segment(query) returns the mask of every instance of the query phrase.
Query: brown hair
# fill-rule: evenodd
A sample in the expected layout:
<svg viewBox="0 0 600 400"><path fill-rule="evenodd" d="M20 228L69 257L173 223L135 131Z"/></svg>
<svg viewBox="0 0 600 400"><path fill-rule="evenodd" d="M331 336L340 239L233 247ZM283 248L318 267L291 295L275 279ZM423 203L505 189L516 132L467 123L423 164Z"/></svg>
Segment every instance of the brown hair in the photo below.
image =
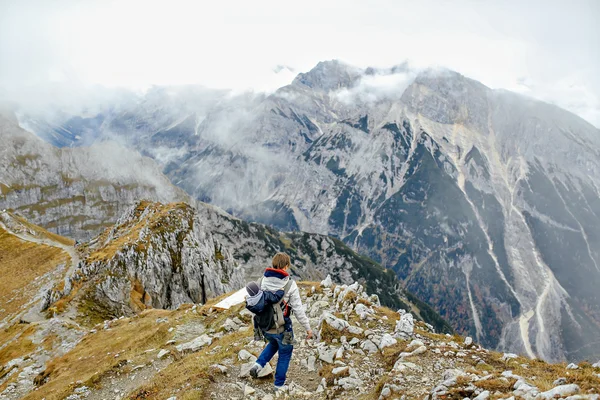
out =
<svg viewBox="0 0 600 400"><path fill-rule="evenodd" d="M279 252L274 256L272 261L272 265L274 269L283 269L291 263L289 255L285 253Z"/></svg>

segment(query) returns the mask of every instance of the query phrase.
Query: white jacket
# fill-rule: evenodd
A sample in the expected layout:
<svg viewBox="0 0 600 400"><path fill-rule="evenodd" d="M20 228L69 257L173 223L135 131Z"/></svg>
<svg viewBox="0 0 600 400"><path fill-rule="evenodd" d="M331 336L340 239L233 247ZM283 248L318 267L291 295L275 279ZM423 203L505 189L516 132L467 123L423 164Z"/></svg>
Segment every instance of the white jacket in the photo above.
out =
<svg viewBox="0 0 600 400"><path fill-rule="evenodd" d="M306 315L304 307L300 296L299 289L295 281L292 281L290 288L288 292L283 299L291 308L298 322L308 331L311 330L308 317ZM261 289L271 291L283 290L285 286L291 278L289 276L285 271L268 268L265 272L265 274L262 279L261 285Z"/></svg>

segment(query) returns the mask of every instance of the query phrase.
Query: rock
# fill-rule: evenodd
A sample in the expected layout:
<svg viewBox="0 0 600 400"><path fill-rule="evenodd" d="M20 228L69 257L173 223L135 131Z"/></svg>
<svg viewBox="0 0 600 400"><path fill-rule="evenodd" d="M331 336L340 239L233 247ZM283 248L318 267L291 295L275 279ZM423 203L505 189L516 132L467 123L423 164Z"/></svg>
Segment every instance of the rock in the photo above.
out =
<svg viewBox="0 0 600 400"><path fill-rule="evenodd" d="M252 362L245 363L240 366L240 371L238 377L241 378L245 378L250 376L250 369L254 366L255 362L254 361L250 361Z"/></svg>
<svg viewBox="0 0 600 400"><path fill-rule="evenodd" d="M237 331L239 328L238 324L235 323L232 319L228 318L227 318L223 325L223 328L228 332Z"/></svg>
<svg viewBox="0 0 600 400"><path fill-rule="evenodd" d="M326 278L325 279L321 281L321 286L324 287L328 288L332 286L332 280L331 275L328 274Z"/></svg>
<svg viewBox="0 0 600 400"><path fill-rule="evenodd" d="M467 347L472 345L473 341L473 339L471 337L467 336L464 341L464 345L467 346Z"/></svg>
<svg viewBox="0 0 600 400"><path fill-rule="evenodd" d="M365 305L361 303L357 303L354 309L354 312L363 320L374 313L374 311L369 308Z"/></svg>
<svg viewBox="0 0 600 400"><path fill-rule="evenodd" d="M563 397L577 394L580 390L579 386L575 384L568 384L564 385L561 385L554 388L545 392L539 393L539 398L544 399L552 399L556 397Z"/></svg>
<svg viewBox="0 0 600 400"><path fill-rule="evenodd" d="M337 375L341 374L347 371L348 371L349 367L347 366L343 366L341 367L337 367L332 370L332 374Z"/></svg>
<svg viewBox="0 0 600 400"><path fill-rule="evenodd" d="M244 349L243 349L239 351L238 355L238 359L241 361L250 361L255 362L257 359L258 358L246 350Z"/></svg>
<svg viewBox="0 0 600 400"><path fill-rule="evenodd" d="M161 359L169 354L171 352L168 350L161 349L163 350L160 350L157 356L158 359Z"/></svg>
<svg viewBox="0 0 600 400"><path fill-rule="evenodd" d="M327 363L332 364L334 360L334 358L336 351L335 349L330 349L324 346L318 349L319 359Z"/></svg>
<svg viewBox="0 0 600 400"><path fill-rule="evenodd" d="M273 374L273 370L270 364L268 362L259 372L257 376L259 378L263 378L269 376Z"/></svg>
<svg viewBox="0 0 600 400"><path fill-rule="evenodd" d="M324 378L323 378L320 383L316 391L316 393L321 393L325 391L327 387L326 379Z"/></svg>
<svg viewBox="0 0 600 400"><path fill-rule="evenodd" d="M316 357L312 355L308 357L307 362L307 367L308 371L312 371L310 372L316 371L316 364L315 366L316 361Z"/></svg>
<svg viewBox="0 0 600 400"><path fill-rule="evenodd" d="M208 345L212 344L212 338L206 334L204 334L191 341L181 345L176 346L177 351L181 352L186 351L196 352L201 348Z"/></svg>
<svg viewBox="0 0 600 400"><path fill-rule="evenodd" d="M388 347L396 344L397 342L398 341L389 334L384 334L379 344L379 349L382 350L386 347Z"/></svg>
<svg viewBox="0 0 600 400"><path fill-rule="evenodd" d="M367 339L368 340L363 341L361 345L360 344L361 349L362 349L370 354L372 354L378 352L378 349L376 345L372 341Z"/></svg>
<svg viewBox="0 0 600 400"><path fill-rule="evenodd" d="M362 328L355 326L349 326L347 329L348 332L355 335L360 335L364 332Z"/></svg>
<svg viewBox="0 0 600 400"><path fill-rule="evenodd" d="M256 391L255 389L248 385L245 385L244 388L244 396L249 396L255 393Z"/></svg>
<svg viewBox="0 0 600 400"><path fill-rule="evenodd" d="M346 377L344 378L340 378L337 382L337 384L343 388L345 390L352 390L358 388L363 385L363 384L362 380L350 377Z"/></svg>
<svg viewBox="0 0 600 400"><path fill-rule="evenodd" d="M324 320L329 326L336 330L341 331L342 331L350 326L348 322L345 320L336 317L330 313L329 312L325 312L322 317L319 324L320 326Z"/></svg>
<svg viewBox="0 0 600 400"><path fill-rule="evenodd" d="M411 355L417 355L425 353L427 350L426 346L423 345L423 346L418 347L418 348L411 352Z"/></svg>
<svg viewBox="0 0 600 400"><path fill-rule="evenodd" d="M247 317L249 318L253 317L254 314L252 312L245 308L242 308L242 309L239 313L240 316L243 317Z"/></svg>
<svg viewBox="0 0 600 400"><path fill-rule="evenodd" d="M502 359L502 361L507 361L511 359L516 359L518 356L516 354L512 353L504 353Z"/></svg>
<svg viewBox="0 0 600 400"><path fill-rule="evenodd" d="M385 386L382 390L379 397L384 399L390 397L392 393L390 388L387 386Z"/></svg>
<svg viewBox="0 0 600 400"><path fill-rule="evenodd" d="M349 345L353 346L359 343L360 343L360 339L356 338L352 338L349 342Z"/></svg>
<svg viewBox="0 0 600 400"><path fill-rule="evenodd" d="M592 365L592 367L596 368L600 368L600 361L597 362Z"/></svg>
<svg viewBox="0 0 600 400"><path fill-rule="evenodd" d="M397 322L395 328L395 335L401 334L408 335L412 335L414 330L414 320L412 314L408 313L404 313L401 317Z"/></svg>
<svg viewBox="0 0 600 400"><path fill-rule="evenodd" d="M566 369L575 370L579 368L577 364L571 363L566 367Z"/></svg>
<svg viewBox="0 0 600 400"><path fill-rule="evenodd" d="M227 372L227 367L219 364L213 364L211 367L212 369L221 373L224 374Z"/></svg>
<svg viewBox="0 0 600 400"><path fill-rule="evenodd" d="M557 386L559 385L563 385L567 383L566 378L562 377L561 377L557 379L553 382L553 385Z"/></svg>
<svg viewBox="0 0 600 400"><path fill-rule="evenodd" d="M308 312L309 316L314 318L320 316L322 313L322 311L327 309L330 307L330 303L326 301L322 300L318 300L311 304L310 311Z"/></svg>
<svg viewBox="0 0 600 400"><path fill-rule="evenodd" d="M490 394L490 392L486 390L482 392L479 395L474 398L474 400L485 400L489 398Z"/></svg>
<svg viewBox="0 0 600 400"><path fill-rule="evenodd" d="M423 346L424 344L421 340L417 339L415 339L411 341L407 347L407 349L410 349Z"/></svg>

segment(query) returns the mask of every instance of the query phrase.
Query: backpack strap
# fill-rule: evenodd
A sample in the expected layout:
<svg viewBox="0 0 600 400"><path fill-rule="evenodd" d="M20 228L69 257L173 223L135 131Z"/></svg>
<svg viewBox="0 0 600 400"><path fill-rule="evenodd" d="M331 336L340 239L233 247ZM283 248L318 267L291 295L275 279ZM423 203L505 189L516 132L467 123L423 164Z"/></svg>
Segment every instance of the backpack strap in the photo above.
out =
<svg viewBox="0 0 600 400"><path fill-rule="evenodd" d="M289 292L294 281L290 278L286 284L283 289L284 290L284 294L279 302L273 305L274 311L274 324L273 328L266 332L273 334L279 334L284 332L284 324L285 324L283 311L281 305L283 302L285 297Z"/></svg>
<svg viewBox="0 0 600 400"><path fill-rule="evenodd" d="M293 284L293 280L290 278L286 284L283 289L284 291L284 296L283 294L281 301L280 299L280 303L282 302L284 298L288 293L291 288L292 284Z"/></svg>

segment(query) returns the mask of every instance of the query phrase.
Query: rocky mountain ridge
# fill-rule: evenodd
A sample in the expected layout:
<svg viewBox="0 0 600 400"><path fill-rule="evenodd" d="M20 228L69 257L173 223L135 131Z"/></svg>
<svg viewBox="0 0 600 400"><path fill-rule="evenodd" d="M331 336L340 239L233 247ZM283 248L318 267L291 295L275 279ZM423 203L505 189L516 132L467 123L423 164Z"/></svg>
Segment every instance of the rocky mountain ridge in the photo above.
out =
<svg viewBox="0 0 600 400"><path fill-rule="evenodd" d="M190 201L190 197L169 182L153 161L114 143L105 143L86 148L57 148L44 142L32 134L20 128L16 120L6 113L0 113L0 135L2 139L0 158L3 168L0 174L0 209L9 209L21 214L31 221L56 233L78 239L89 239L111 224L139 198L161 201Z"/></svg>
<svg viewBox="0 0 600 400"><path fill-rule="evenodd" d="M377 293L385 304L412 310L419 318L433 324L439 331L452 332L450 326L425 304L401 288L395 276L372 261L356 254L342 243L326 236L311 234L283 233L259 224L249 224L209 205L198 204L196 209L184 203L163 204L141 201L123 214L112 228L90 241L77 246L79 261L64 285L60 284L46 296L53 300L43 308L55 316L68 315L84 323L89 324L124 315L129 316L149 308L173 309L185 303L204 303L209 299L242 286L249 279L257 279L277 251L287 251L293 259L292 275L300 279L320 279L329 273L338 282L347 284L358 280Z"/></svg>
<svg viewBox="0 0 600 400"><path fill-rule="evenodd" d="M247 373L264 344L253 340L248 311L241 304L224 311L214 307L226 295L212 300L203 306L185 304L174 310L149 309L136 316L105 321L90 329L79 325L60 330L64 321L52 319L54 338L49 341L26 331L12 342L14 349L19 341L33 340L34 345L26 350L50 355L63 345L67 351L49 357L43 368L31 368L32 356L12 359L0 369L0 399L53 399L192 399L272 399L276 398L303 399L405 399L416 398L439 399L498 399L502 398L543 399L599 399L600 364L549 364L507 353L498 353L484 349L470 338L432 333L431 326L417 321L405 310L394 311L380 306L376 295L368 295L360 284L334 285L329 277L321 282L302 282L298 285L311 322L318 332L317 341L306 341L299 330L295 332L297 342L288 376L289 392L277 395L272 390L273 365L266 366L254 380ZM0 356L7 353L0 348Z"/></svg>
<svg viewBox="0 0 600 400"><path fill-rule="evenodd" d="M389 69L360 69L335 61L323 62L271 95L249 94L238 96L195 92L196 106L175 108L185 96L156 87L147 98L102 116L102 122L90 132L97 141L116 137L159 161L171 180L196 198L223 207L237 215L287 230L298 230L333 235L393 271L407 289L425 300L461 333L471 335L489 347L541 357L548 360L577 360L600 356L600 300L596 289L600 283L600 163L600 132L577 116L553 106L505 91L493 90L456 72L437 70L415 73L405 66Z"/></svg>

